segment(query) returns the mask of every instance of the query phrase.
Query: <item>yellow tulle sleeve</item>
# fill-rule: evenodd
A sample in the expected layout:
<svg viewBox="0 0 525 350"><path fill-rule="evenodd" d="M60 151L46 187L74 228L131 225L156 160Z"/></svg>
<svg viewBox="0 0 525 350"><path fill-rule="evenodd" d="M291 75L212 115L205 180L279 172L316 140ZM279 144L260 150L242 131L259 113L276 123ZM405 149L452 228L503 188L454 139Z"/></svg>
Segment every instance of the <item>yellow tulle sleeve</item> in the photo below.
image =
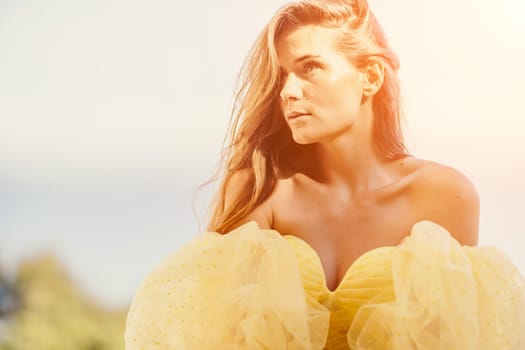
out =
<svg viewBox="0 0 525 350"><path fill-rule="evenodd" d="M152 349L175 350L289 349L298 350L309 350L322 349L327 336L329 317L328 311L316 304L307 302L294 253L287 242L276 231L259 229L255 223L251 222L225 235L204 232L166 260L146 279L136 293L128 314L125 337L126 350Z"/></svg>
<svg viewBox="0 0 525 350"><path fill-rule="evenodd" d="M357 314L348 333L348 342L351 350L525 350L525 307L524 278L505 254L495 248L463 247L442 227L427 221L416 224L411 234L395 250L392 257L392 277L396 299L392 302L363 305Z"/></svg>

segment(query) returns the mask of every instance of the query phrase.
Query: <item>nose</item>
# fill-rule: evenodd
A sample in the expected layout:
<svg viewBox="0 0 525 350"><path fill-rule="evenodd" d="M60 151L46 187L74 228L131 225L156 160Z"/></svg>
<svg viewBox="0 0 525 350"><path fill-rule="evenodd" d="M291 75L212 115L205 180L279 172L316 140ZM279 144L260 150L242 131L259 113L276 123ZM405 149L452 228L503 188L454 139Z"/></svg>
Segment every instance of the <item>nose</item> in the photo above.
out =
<svg viewBox="0 0 525 350"><path fill-rule="evenodd" d="M291 73L286 76L282 87L280 92L280 96L283 101L292 100L297 100L303 98L303 93L300 84L299 80L295 74Z"/></svg>

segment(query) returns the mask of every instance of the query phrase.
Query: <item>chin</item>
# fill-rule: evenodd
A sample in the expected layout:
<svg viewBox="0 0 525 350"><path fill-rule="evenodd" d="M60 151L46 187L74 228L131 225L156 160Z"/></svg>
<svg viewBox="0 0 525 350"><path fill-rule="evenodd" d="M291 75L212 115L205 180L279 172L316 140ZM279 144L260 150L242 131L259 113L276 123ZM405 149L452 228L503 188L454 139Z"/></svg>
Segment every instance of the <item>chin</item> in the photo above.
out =
<svg viewBox="0 0 525 350"><path fill-rule="evenodd" d="M318 139L311 136L312 135L308 135L292 133L292 137L295 142L296 143L302 145L307 145L315 143L319 141Z"/></svg>

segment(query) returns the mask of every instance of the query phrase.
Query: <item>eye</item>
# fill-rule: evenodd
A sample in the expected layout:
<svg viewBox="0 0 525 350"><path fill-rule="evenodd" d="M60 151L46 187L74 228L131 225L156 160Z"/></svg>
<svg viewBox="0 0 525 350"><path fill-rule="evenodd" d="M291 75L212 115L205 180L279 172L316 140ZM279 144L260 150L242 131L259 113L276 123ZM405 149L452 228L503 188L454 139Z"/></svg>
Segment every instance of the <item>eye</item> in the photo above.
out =
<svg viewBox="0 0 525 350"><path fill-rule="evenodd" d="M303 74L309 74L313 72L318 69L322 68L321 64L317 62L313 61L308 61L310 62L306 62L302 67L302 70Z"/></svg>

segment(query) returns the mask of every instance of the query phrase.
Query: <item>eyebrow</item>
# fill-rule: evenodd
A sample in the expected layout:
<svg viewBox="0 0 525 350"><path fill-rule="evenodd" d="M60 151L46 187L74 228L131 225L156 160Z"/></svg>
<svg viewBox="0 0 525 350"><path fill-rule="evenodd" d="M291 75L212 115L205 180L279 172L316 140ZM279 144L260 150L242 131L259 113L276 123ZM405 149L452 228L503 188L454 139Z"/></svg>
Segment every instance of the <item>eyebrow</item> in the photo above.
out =
<svg viewBox="0 0 525 350"><path fill-rule="evenodd" d="M295 63L299 63L309 59L318 58L322 56L318 55L314 55L306 54L308 55L304 55L294 60Z"/></svg>

